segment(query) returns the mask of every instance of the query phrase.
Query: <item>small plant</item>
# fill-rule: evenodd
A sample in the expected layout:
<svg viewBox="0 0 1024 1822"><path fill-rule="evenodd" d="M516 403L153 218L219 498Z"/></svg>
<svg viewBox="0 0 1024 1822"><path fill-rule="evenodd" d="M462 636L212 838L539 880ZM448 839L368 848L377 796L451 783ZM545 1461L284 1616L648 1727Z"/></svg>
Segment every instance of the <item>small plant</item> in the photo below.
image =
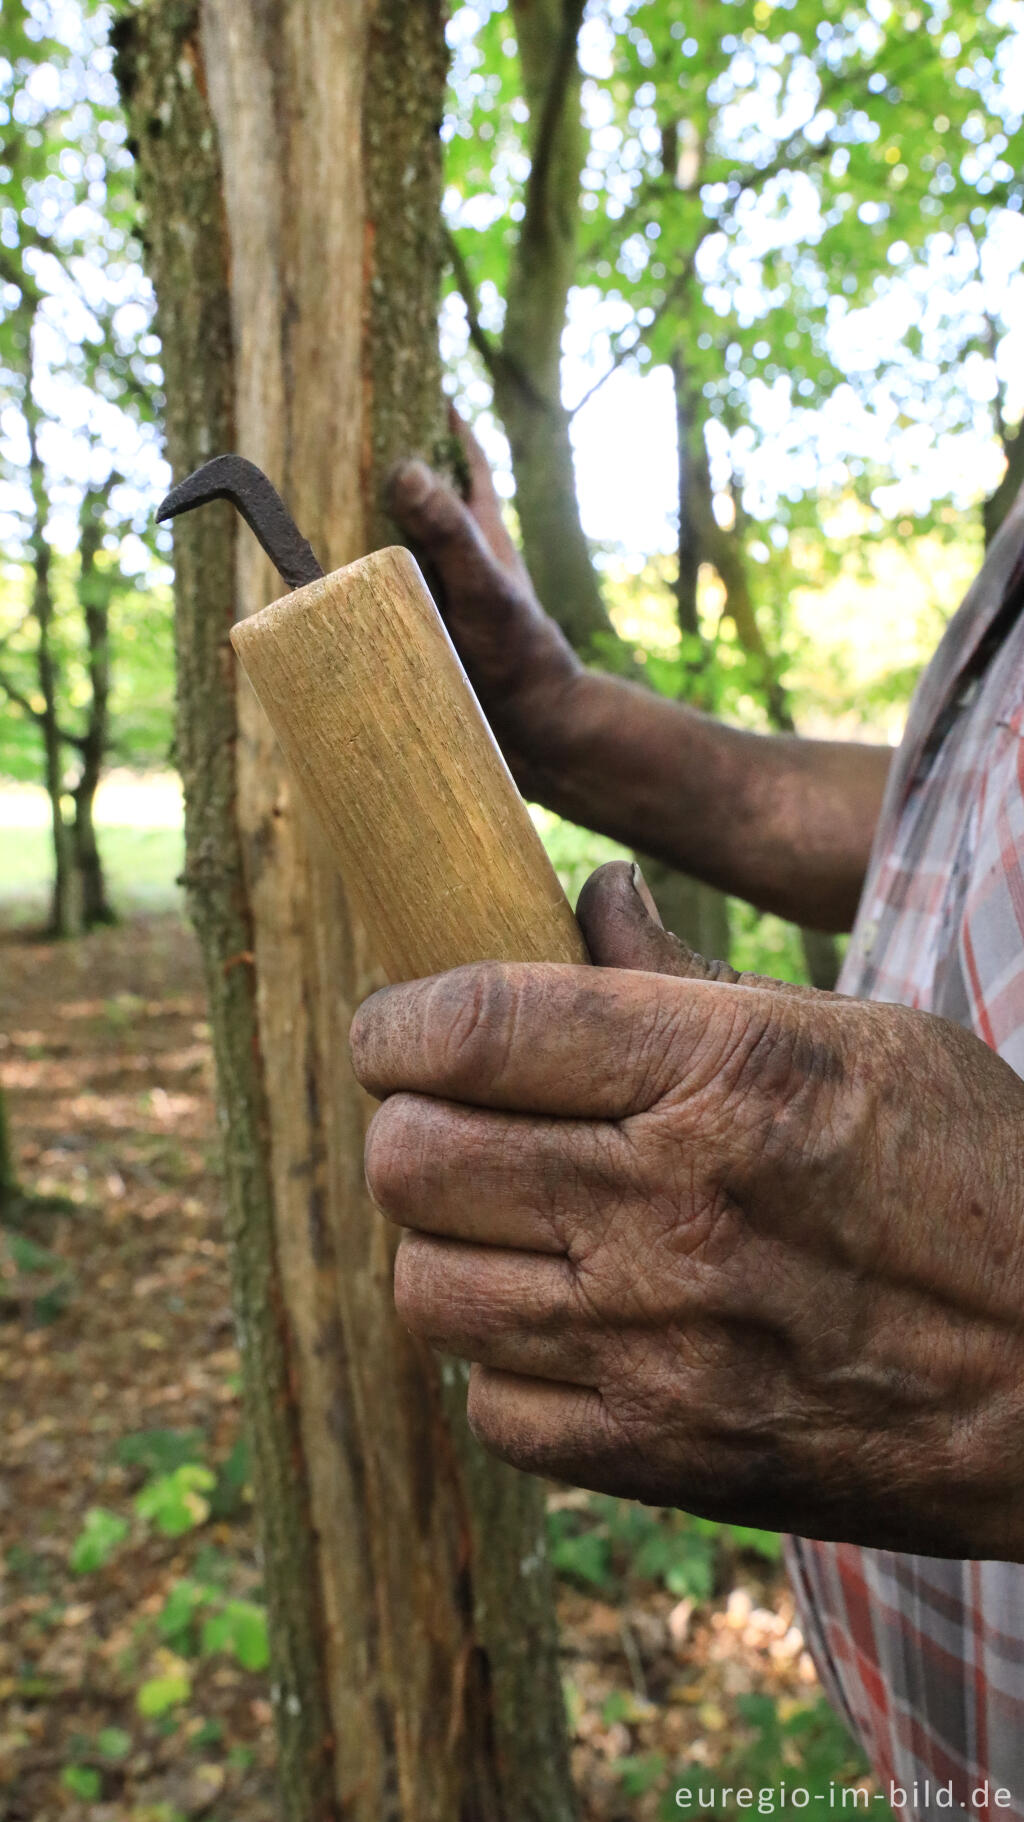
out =
<svg viewBox="0 0 1024 1822"><path fill-rule="evenodd" d="M582 1505L549 1512L549 1547L556 1572L587 1587L608 1588L616 1578L628 1575L660 1584L677 1597L704 1601L713 1593L723 1550L753 1553L768 1561L778 1561L782 1541L775 1533L720 1524L675 1511L659 1511L601 1495L593 1495Z"/></svg>
<svg viewBox="0 0 1024 1822"><path fill-rule="evenodd" d="M17 1230L5 1227L0 1233L0 1309L6 1304L20 1309L41 1325L47 1325L64 1312L74 1287L74 1277L66 1262L54 1253Z"/></svg>
<svg viewBox="0 0 1024 1822"><path fill-rule="evenodd" d="M136 1498L135 1509L139 1517L153 1524L166 1537L178 1537L204 1523L210 1515L210 1502L206 1496L216 1486L216 1477L212 1470L196 1462L186 1462L169 1473L158 1475L148 1481Z"/></svg>
<svg viewBox="0 0 1024 1822"><path fill-rule="evenodd" d="M184 1578L174 1585L157 1620L157 1627L161 1637L170 1648L184 1655L193 1655L198 1648L197 1622L202 1609L215 1594L215 1590L191 1578Z"/></svg>
<svg viewBox="0 0 1024 1822"><path fill-rule="evenodd" d="M737 1705L745 1726L716 1774L702 1778L705 1788L714 1785L719 1791L746 1789L764 1793L801 1789L801 1806L811 1815L816 1807L835 1806L836 1792L865 1780L869 1772L865 1759L826 1699L820 1694L805 1701L777 1701L768 1695L755 1694L739 1697ZM665 1817L702 1814L699 1798L700 1779L696 1776L668 1794L662 1812ZM713 1812L727 1822L738 1822L751 1806L728 1800ZM881 1808L879 1822L883 1822L888 1810ZM870 1806L875 1813L877 1798Z"/></svg>
<svg viewBox="0 0 1024 1822"><path fill-rule="evenodd" d="M184 1465L202 1461L205 1444L203 1432L197 1429L179 1430L168 1428L158 1428L134 1433L120 1439L115 1446L115 1458L122 1466L139 1468L148 1476L167 1474Z"/></svg>
<svg viewBox="0 0 1024 1822"><path fill-rule="evenodd" d="M641 1755L626 1757L617 1761L615 1767L625 1796L632 1799L642 1797L664 1779L666 1760L660 1752Z"/></svg>
<svg viewBox="0 0 1024 1822"><path fill-rule="evenodd" d="M102 1789L102 1780L98 1771L88 1766L73 1764L65 1767L61 1774L61 1785L74 1796L85 1802L93 1802L99 1799Z"/></svg>
<svg viewBox="0 0 1024 1822"><path fill-rule="evenodd" d="M130 1529L128 1521L120 1515L102 1507L92 1507L86 1513L83 1526L69 1553L69 1566L75 1574L87 1574L104 1567L127 1537Z"/></svg>
<svg viewBox="0 0 1024 1822"><path fill-rule="evenodd" d="M101 1729L96 1738L96 1749L99 1756L113 1763L118 1763L127 1757L132 1747L132 1737L126 1730L114 1726Z"/></svg>
<svg viewBox="0 0 1024 1822"><path fill-rule="evenodd" d="M224 1651L233 1655L245 1670L260 1671L270 1663L266 1612L263 1606L247 1600L237 1599L226 1602L220 1611L210 1616L204 1623L200 1648L204 1655Z"/></svg>
<svg viewBox="0 0 1024 1822"><path fill-rule="evenodd" d="M168 1650L159 1654L161 1665L159 1673L141 1683L136 1695L136 1705L141 1716L147 1719L157 1719L168 1716L169 1712L189 1699L192 1687L190 1674L185 1663Z"/></svg>
<svg viewBox="0 0 1024 1822"><path fill-rule="evenodd" d="M261 1604L247 1599L227 1598L214 1586L185 1578L173 1587L158 1618L158 1631L167 1645L186 1656L205 1656L224 1652L234 1657L244 1669L255 1671L266 1668L269 1658L266 1610Z"/></svg>

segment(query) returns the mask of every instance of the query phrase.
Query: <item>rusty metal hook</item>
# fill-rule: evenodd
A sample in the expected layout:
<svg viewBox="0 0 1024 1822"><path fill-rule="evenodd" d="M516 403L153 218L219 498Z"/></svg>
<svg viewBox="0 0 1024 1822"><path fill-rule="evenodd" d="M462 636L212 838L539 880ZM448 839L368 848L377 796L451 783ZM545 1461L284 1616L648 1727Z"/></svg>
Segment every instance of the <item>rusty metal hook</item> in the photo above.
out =
<svg viewBox="0 0 1024 1822"><path fill-rule="evenodd" d="M171 489L155 514L158 522L164 522L184 512L217 499L227 499L235 506L290 589L297 589L325 574L308 541L304 539L272 483L254 463L236 454L226 454L208 461Z"/></svg>

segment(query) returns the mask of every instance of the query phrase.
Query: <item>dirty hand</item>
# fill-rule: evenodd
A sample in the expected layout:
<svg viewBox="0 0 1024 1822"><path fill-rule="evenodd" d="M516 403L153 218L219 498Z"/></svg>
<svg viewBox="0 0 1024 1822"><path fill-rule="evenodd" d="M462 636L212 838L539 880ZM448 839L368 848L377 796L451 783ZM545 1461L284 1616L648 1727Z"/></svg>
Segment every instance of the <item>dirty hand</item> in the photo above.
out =
<svg viewBox="0 0 1024 1822"><path fill-rule="evenodd" d="M382 1102L367 1139L367 1180L381 1210L406 1230L398 1250L394 1291L401 1318L431 1344L472 1361L468 1417L481 1442L523 1469L721 1519L925 1553L1024 1560L1024 1084L974 1037L930 1015L708 971L650 918L629 867L617 862L589 882L579 913L596 967L482 964L382 991L364 1003L352 1031L357 1075Z"/></svg>
<svg viewBox="0 0 1024 1822"><path fill-rule="evenodd" d="M471 486L466 502L420 460L401 462L389 476L389 508L432 574L448 629L519 786L529 792L532 764L547 756L551 740L562 737L570 696L582 669L559 628L538 603L530 578L503 524L500 505L485 456L469 429L453 409L449 417L466 455Z"/></svg>

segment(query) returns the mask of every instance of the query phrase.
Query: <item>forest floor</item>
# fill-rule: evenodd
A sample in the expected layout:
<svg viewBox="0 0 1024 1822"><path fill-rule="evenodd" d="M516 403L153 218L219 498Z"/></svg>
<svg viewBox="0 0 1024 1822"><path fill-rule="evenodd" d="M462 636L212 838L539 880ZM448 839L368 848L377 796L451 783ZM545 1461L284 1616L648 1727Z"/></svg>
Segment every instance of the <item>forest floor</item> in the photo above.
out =
<svg viewBox="0 0 1024 1822"><path fill-rule="evenodd" d="M250 1490L246 1478L219 1178L209 1037L195 945L180 917L147 916L58 948L10 931L0 941L0 1064L23 1182L36 1195L0 1240L0 1822L270 1822L274 1812L272 1723ZM553 1489L552 1524L574 1768L586 1822L646 1822L680 1812L676 1788L849 1782L863 1770L820 1696L773 1541L728 1534L683 1518ZM739 1813L726 1797L713 1813Z"/></svg>

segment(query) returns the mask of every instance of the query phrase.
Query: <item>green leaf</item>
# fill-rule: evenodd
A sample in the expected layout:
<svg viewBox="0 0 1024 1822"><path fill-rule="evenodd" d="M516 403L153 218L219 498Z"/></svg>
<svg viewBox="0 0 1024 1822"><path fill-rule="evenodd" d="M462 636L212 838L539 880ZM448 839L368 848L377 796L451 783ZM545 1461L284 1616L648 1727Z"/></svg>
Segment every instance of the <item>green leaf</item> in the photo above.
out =
<svg viewBox="0 0 1024 1822"><path fill-rule="evenodd" d="M178 1665L142 1683L137 1692L136 1703L139 1713L147 1719L154 1719L165 1715L170 1710L187 1700L191 1692L191 1681L185 1665Z"/></svg>
<svg viewBox="0 0 1024 1822"><path fill-rule="evenodd" d="M626 1757L616 1762L615 1769L625 1794L628 1798L638 1798L644 1795L663 1779L665 1771L665 1757L658 1752L645 1755Z"/></svg>
<svg viewBox="0 0 1024 1822"><path fill-rule="evenodd" d="M102 1789L102 1780L99 1772L93 1768L79 1765L69 1765L63 1769L60 1780L63 1787L77 1797L88 1802L96 1801L100 1797Z"/></svg>
<svg viewBox="0 0 1024 1822"><path fill-rule="evenodd" d="M194 1647L194 1623L201 1607L216 1594L215 1590L192 1579L184 1578L173 1586L158 1617L157 1628L162 1638L178 1652L190 1652Z"/></svg>
<svg viewBox="0 0 1024 1822"><path fill-rule="evenodd" d="M210 1616L204 1623L201 1636L201 1650L205 1655L222 1651L230 1652L246 1670L257 1671L266 1668L269 1662L269 1648L266 1611L262 1606L246 1600L227 1601L221 1612Z"/></svg>
<svg viewBox="0 0 1024 1822"><path fill-rule="evenodd" d="M210 1514L209 1500L205 1496L215 1487L216 1477L209 1468L195 1462L183 1464L168 1474L158 1475L148 1482L136 1497L135 1508L140 1518L153 1524L164 1536L175 1537L180 1536L204 1523Z"/></svg>
<svg viewBox="0 0 1024 1822"><path fill-rule="evenodd" d="M69 1553L69 1566L75 1574L87 1574L105 1566L129 1534L130 1528L128 1521L122 1516L102 1507L94 1507L87 1511L83 1526Z"/></svg>
<svg viewBox="0 0 1024 1822"><path fill-rule="evenodd" d="M96 1747L101 1756L116 1762L127 1757L132 1747L132 1737L127 1731L112 1725L101 1730L97 1736Z"/></svg>

